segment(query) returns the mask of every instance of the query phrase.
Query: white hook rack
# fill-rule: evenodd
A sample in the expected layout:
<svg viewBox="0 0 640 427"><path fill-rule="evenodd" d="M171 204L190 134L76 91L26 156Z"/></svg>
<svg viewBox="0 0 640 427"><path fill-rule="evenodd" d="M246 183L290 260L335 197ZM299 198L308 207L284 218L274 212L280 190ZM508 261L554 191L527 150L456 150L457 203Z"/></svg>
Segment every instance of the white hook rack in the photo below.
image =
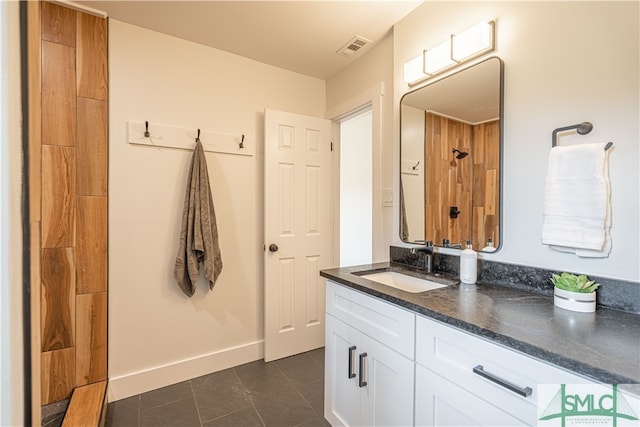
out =
<svg viewBox="0 0 640 427"><path fill-rule="evenodd" d="M128 143L136 145L141 145L174 148L192 150L195 146L195 141L198 136L198 129L192 129L153 124L148 122L128 121ZM243 134L237 135L224 134L203 130L201 130L199 135L204 151L249 156L253 156L255 147L251 140ZM149 135L145 137L145 133Z"/></svg>

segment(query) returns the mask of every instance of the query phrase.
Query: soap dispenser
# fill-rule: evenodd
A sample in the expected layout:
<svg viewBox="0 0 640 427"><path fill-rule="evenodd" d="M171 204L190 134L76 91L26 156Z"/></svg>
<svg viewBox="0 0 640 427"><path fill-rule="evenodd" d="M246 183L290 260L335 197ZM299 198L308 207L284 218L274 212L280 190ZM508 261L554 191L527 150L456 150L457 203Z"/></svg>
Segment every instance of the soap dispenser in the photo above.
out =
<svg viewBox="0 0 640 427"><path fill-rule="evenodd" d="M493 240L490 236L487 241L487 245L481 250L484 252L492 252L496 251L496 249L494 245Z"/></svg>
<svg viewBox="0 0 640 427"><path fill-rule="evenodd" d="M464 284L475 284L477 279L477 254L472 247L471 240L467 240L466 244L466 248L461 252L460 259L460 281Z"/></svg>

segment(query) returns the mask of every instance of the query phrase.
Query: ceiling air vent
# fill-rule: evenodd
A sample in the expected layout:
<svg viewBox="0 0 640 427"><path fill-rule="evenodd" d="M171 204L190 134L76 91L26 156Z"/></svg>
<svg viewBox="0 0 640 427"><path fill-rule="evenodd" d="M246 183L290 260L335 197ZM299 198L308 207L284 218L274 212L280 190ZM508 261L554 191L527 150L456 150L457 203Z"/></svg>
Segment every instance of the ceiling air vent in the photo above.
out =
<svg viewBox="0 0 640 427"><path fill-rule="evenodd" d="M371 43L371 41L361 36L356 35L348 42L339 49L337 53L345 56L349 56L356 53L361 49L365 47L367 44Z"/></svg>

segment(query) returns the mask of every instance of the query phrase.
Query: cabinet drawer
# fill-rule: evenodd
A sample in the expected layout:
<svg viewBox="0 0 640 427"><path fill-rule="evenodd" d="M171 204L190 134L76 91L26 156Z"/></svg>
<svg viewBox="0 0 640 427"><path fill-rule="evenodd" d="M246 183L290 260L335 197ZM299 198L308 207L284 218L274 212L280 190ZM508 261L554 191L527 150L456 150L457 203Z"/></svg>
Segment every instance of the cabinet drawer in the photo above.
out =
<svg viewBox="0 0 640 427"><path fill-rule="evenodd" d="M506 426L510 427L531 425L517 416L527 415L519 414L513 415L500 404L491 404L463 388L454 384L437 374L417 364L416 368L415 421L415 427L440 426Z"/></svg>
<svg viewBox="0 0 640 427"><path fill-rule="evenodd" d="M592 381L502 346L471 335L465 332L417 315L416 326L416 362L444 376L453 383L463 385L465 389L489 402L497 401L501 402L501 407L509 408L510 412L518 415L529 414L523 417L534 424L538 396L537 389L539 384L568 384L587 383ZM531 389L529 396L521 396L518 391L524 391L527 387ZM473 368L482 367L482 372L476 373ZM494 378L494 381L480 374L484 374Z"/></svg>
<svg viewBox="0 0 640 427"><path fill-rule="evenodd" d="M330 314L380 342L412 360L414 359L415 316L413 313L380 300L329 281L326 282L326 311Z"/></svg>

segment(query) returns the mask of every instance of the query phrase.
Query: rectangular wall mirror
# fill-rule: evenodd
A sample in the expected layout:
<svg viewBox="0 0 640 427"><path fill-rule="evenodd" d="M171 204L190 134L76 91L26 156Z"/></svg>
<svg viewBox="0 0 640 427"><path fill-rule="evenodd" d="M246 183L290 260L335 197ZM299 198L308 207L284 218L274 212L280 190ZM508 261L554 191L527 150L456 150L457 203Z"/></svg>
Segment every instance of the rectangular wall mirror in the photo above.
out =
<svg viewBox="0 0 640 427"><path fill-rule="evenodd" d="M500 58L492 57L405 94L400 101L400 238L406 243L421 243L430 240L437 246L460 248L467 240L471 240L475 251L493 252L501 245L501 196L503 116L503 63Z"/></svg>

